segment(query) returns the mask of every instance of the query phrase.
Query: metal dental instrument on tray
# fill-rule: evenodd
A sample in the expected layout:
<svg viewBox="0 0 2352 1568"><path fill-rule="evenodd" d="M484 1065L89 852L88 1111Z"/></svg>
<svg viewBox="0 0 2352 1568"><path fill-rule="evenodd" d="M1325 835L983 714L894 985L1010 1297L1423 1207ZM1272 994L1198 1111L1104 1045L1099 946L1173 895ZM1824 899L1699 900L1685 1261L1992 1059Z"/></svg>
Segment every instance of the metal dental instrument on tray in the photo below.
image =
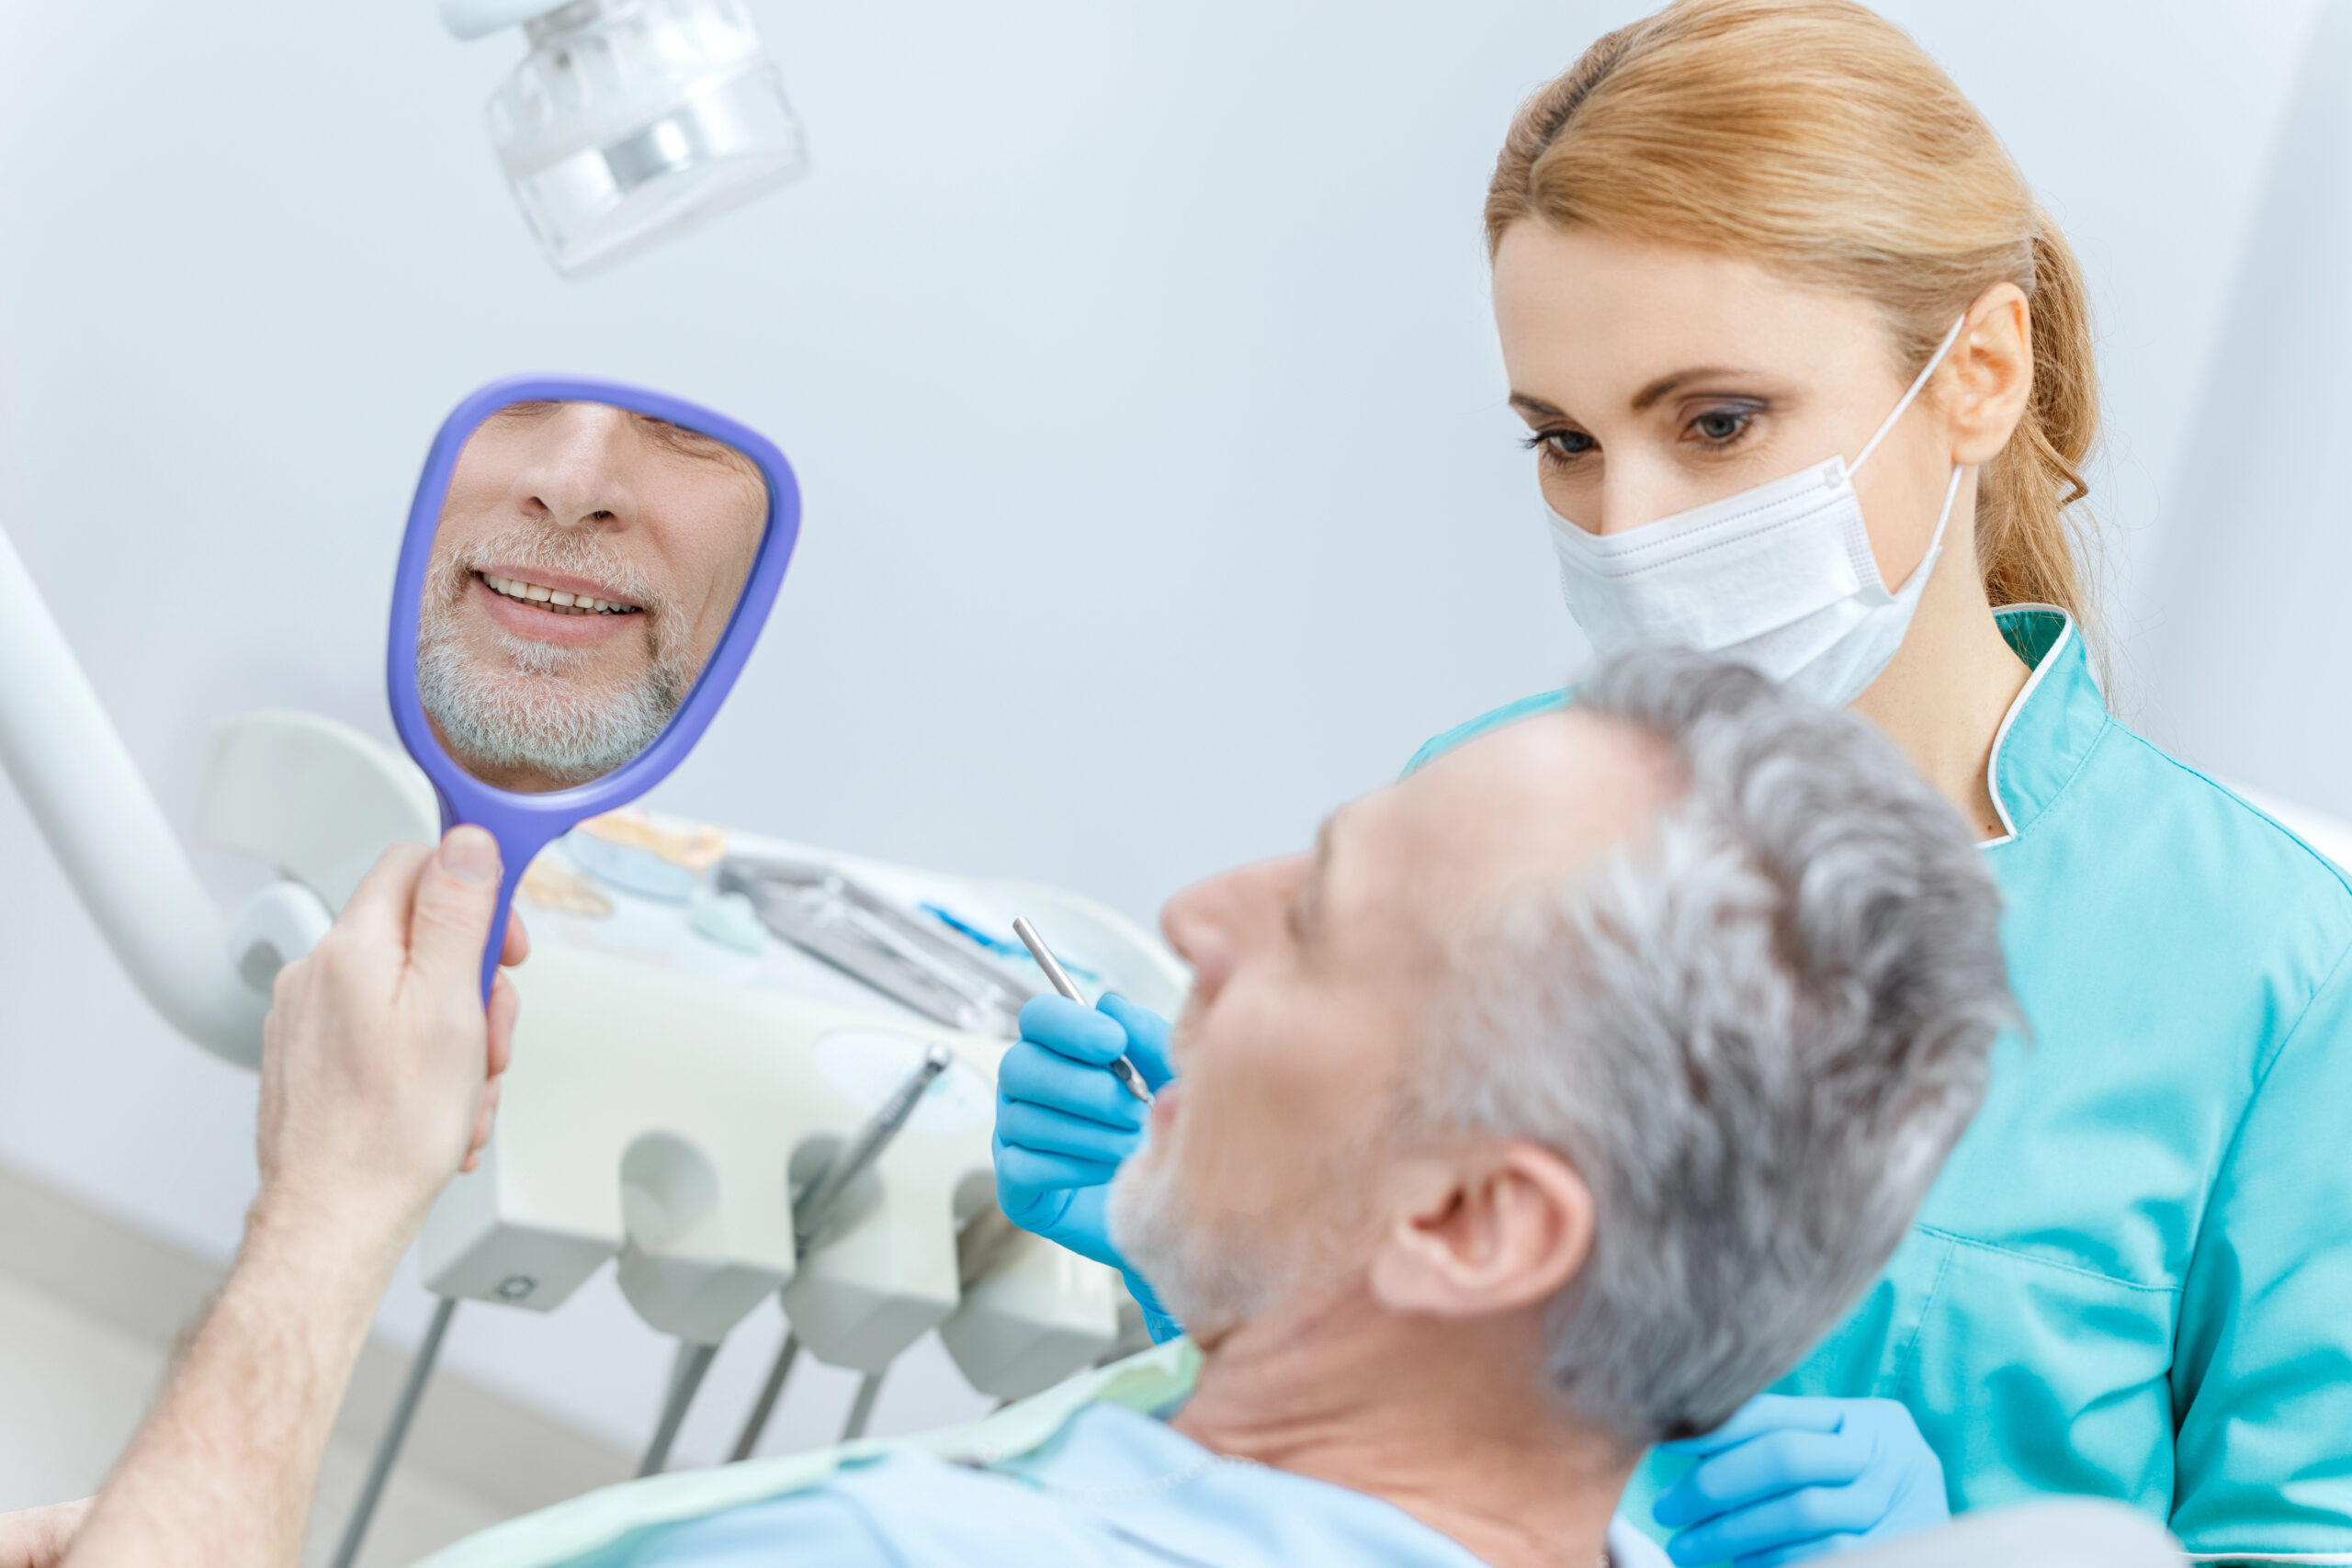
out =
<svg viewBox="0 0 2352 1568"><path fill-rule="evenodd" d="M920 919L900 906L828 865L795 861L734 855L722 863L715 874L718 890L744 894L767 929L780 939L831 964L931 1020L975 1033L1011 1038L1018 1035L1018 1010L1035 993L1001 969L978 943Z"/></svg>

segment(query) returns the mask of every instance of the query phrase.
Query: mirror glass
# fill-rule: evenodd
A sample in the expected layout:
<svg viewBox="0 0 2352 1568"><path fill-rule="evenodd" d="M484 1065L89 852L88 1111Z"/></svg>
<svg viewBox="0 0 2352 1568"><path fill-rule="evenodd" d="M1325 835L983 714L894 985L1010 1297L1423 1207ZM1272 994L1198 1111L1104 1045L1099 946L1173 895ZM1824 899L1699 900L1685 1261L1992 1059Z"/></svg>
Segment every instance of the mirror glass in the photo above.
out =
<svg viewBox="0 0 2352 1568"><path fill-rule="evenodd" d="M678 424L605 402L569 400L511 403L488 416L464 442L446 492L420 600L415 683L423 710L444 750L470 775L496 788L533 795L588 783L625 765L658 739L699 678L737 608L767 528L771 502L760 465L730 445Z"/></svg>

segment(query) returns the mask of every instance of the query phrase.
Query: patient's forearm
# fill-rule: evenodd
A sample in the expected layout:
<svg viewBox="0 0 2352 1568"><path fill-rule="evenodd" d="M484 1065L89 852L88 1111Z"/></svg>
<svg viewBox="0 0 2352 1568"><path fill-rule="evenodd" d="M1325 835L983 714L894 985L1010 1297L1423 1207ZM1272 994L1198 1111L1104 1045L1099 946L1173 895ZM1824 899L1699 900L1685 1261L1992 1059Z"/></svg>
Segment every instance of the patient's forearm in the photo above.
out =
<svg viewBox="0 0 2352 1568"><path fill-rule="evenodd" d="M290 1209L264 1200L251 1216L238 1262L74 1543L67 1568L149 1568L162 1562L204 1568L291 1568L299 1556L309 1504L328 1434L400 1245L399 1219Z"/></svg>

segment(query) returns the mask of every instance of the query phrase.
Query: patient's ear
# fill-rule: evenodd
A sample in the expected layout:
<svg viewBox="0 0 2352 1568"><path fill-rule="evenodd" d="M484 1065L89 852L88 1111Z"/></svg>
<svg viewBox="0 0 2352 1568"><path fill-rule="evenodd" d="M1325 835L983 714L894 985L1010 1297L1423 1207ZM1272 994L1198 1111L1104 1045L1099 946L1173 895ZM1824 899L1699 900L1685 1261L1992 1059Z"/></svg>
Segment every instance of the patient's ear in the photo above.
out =
<svg viewBox="0 0 2352 1568"><path fill-rule="evenodd" d="M1451 1317L1478 1317L1506 1313L1545 1300L1572 1280L1590 1253L1594 1224L1594 1203L1584 1179L1567 1161L1536 1145L1512 1140L1448 1156L1405 1159L1391 1168L1397 1201L1370 1263L1369 1282L1374 1297L1391 1312Z"/></svg>

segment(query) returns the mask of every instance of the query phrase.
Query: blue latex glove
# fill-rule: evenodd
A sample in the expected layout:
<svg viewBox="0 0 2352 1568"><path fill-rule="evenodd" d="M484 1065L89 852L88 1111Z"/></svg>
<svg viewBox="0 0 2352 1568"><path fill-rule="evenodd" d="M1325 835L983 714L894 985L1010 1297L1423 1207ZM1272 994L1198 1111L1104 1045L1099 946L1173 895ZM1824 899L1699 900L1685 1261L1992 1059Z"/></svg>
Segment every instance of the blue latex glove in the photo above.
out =
<svg viewBox="0 0 2352 1568"><path fill-rule="evenodd" d="M1763 1394L1753 1400L1723 1427L1702 1437L1660 1445L1663 1452L1695 1456L1693 1467L1658 1498L1652 1510L1658 1523L1676 1531L1667 1549L1674 1562L1684 1565L1731 1562L1740 1568L1766 1568L1877 1543L1944 1523L1949 1517L1941 1466L1904 1404L1886 1399L1844 1399Z"/></svg>
<svg viewBox="0 0 2352 1568"><path fill-rule="evenodd" d="M1142 1144L1148 1109L1109 1071L1109 1062L1125 1054L1154 1092L1172 1078L1168 1057L1169 1021L1114 994L1105 994L1093 1010L1057 995L1034 998L1021 1010L1022 1035L1000 1063L993 1159L999 1204L1011 1221L1025 1229L1123 1271L1157 1343L1182 1334L1182 1327L1161 1309L1146 1282L1128 1267L1109 1238L1105 1205L1108 1186L1119 1165Z"/></svg>

